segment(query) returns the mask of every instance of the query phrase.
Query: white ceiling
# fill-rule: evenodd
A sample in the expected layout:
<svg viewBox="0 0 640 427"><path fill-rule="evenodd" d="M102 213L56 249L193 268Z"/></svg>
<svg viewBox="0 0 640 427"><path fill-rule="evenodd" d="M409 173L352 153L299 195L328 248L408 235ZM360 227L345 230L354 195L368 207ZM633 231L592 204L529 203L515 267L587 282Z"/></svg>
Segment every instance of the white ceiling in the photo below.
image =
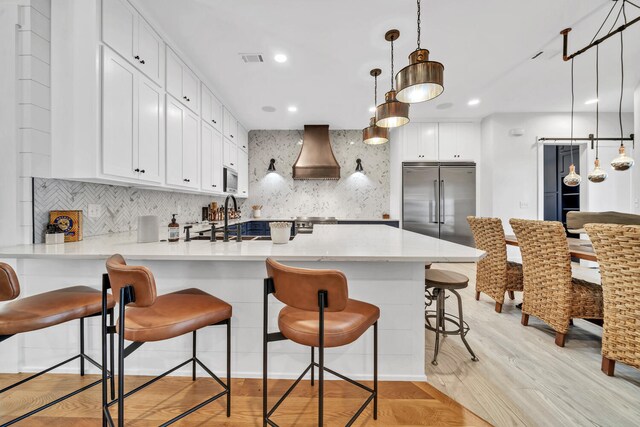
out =
<svg viewBox="0 0 640 427"><path fill-rule="evenodd" d="M379 66L384 71L379 80L379 104L390 85L390 47L383 34L390 28L400 29L401 37L395 44L395 72L407 65L407 56L416 46L415 0L136 0L136 4L170 37L212 84L216 92L248 129L290 129L313 123L328 123L334 129L362 128L367 125L373 100L373 82L368 70ZM570 53L588 43L611 6L611 0L422 0L422 47L431 50L431 58L445 65L445 92L436 100L411 106L411 119L481 118L495 112L545 112L568 111L570 107L570 64L561 60L561 29L570 26L574 28L570 35L569 46ZM620 81L619 62L619 37L615 36L600 46L600 111L617 111ZM632 111L632 92L640 80L640 23L625 31L625 111ZM595 48L575 59L576 111L594 111L594 106L585 106L584 101L595 97ZM262 53L265 59L263 64L244 64L238 53ZM285 53L289 59L285 64L276 63L272 57L277 53ZM470 98L481 98L481 104L472 108L466 104ZM629 20L638 16L640 10L628 7ZM274 106L278 111L271 113L262 111L262 106ZM435 107L452 102L452 108L442 110ZM296 113L286 111L289 104L299 107ZM529 59L542 49L545 53L536 60Z"/></svg>

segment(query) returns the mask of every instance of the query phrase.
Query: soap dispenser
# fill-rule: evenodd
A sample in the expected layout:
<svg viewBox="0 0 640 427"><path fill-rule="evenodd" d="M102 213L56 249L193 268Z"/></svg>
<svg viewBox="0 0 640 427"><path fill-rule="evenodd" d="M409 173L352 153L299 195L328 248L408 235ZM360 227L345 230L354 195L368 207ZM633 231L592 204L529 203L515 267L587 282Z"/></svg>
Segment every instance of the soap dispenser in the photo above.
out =
<svg viewBox="0 0 640 427"><path fill-rule="evenodd" d="M168 225L168 241L171 242L179 242L180 230L179 226L180 227L175 218L177 214L172 214L172 218L171 221Z"/></svg>

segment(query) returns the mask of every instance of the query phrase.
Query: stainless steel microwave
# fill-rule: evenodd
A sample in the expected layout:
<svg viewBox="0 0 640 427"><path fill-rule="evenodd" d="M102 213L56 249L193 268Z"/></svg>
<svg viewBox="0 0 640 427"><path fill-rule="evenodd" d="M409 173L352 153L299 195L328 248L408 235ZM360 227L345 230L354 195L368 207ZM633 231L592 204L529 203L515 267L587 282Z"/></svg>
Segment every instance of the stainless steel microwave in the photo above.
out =
<svg viewBox="0 0 640 427"><path fill-rule="evenodd" d="M224 192L229 193L237 193L238 179L237 172L227 168L223 168L223 180Z"/></svg>

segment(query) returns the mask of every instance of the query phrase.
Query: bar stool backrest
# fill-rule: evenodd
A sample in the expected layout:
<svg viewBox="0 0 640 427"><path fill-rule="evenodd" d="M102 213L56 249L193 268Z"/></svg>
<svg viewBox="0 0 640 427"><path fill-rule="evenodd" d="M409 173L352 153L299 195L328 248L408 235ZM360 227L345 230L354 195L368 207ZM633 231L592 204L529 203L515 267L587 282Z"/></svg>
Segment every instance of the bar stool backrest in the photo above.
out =
<svg viewBox="0 0 640 427"><path fill-rule="evenodd" d="M327 305L325 310L331 312L341 311L345 309L348 298L348 289L347 278L342 272L335 270L316 270L291 267L281 264L268 257L266 264L268 276L273 279L275 290L274 295L278 300L287 305L298 309L310 311L319 311L318 296L319 291L327 291Z"/></svg>
<svg viewBox="0 0 640 427"><path fill-rule="evenodd" d="M523 298L523 311L539 317L556 330L566 330L570 316L573 287L569 248L564 226L560 222L550 221L515 219L510 219L510 223L515 233L522 256L524 293Z"/></svg>
<svg viewBox="0 0 640 427"><path fill-rule="evenodd" d="M18 297L20 293L20 289L19 282L17 276L15 272L11 266L5 263L0 262L0 301L7 301L12 300Z"/></svg>
<svg viewBox="0 0 640 427"><path fill-rule="evenodd" d="M133 286L135 295L135 303L130 304L131 306L144 307L152 306L156 299L156 286L154 277L151 271L147 268L143 266L129 266L121 255L116 254L107 259L106 266L112 290L113 296L118 304L120 297L120 289L129 285Z"/></svg>

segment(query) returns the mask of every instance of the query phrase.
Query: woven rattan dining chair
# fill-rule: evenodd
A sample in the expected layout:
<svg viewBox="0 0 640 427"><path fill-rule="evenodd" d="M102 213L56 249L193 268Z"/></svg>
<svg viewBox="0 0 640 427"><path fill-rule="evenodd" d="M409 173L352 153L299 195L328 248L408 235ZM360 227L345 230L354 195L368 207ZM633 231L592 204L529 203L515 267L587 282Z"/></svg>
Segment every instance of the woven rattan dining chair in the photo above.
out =
<svg viewBox="0 0 640 427"><path fill-rule="evenodd" d="M505 293L508 293L510 300L514 299L514 291L523 291L523 278L522 265L507 260L506 242L502 222L499 218L485 218L469 216L467 220L471 228L475 242L477 248L486 252L487 256L477 263L476 278L476 300L479 300L481 292L486 294L495 301L495 311L501 314Z"/></svg>
<svg viewBox="0 0 640 427"><path fill-rule="evenodd" d="M602 342L602 371L611 377L614 373L615 362L618 361L640 369L640 324L639 320L640 306L640 226L632 226L608 224L586 224L585 228L593 244L600 268L603 291L604 307L604 320Z"/></svg>
<svg viewBox="0 0 640 427"><path fill-rule="evenodd" d="M527 326L530 315L536 316L553 328L556 332L555 344L564 348L566 335L569 330L570 323L573 318L603 319L602 287L598 285L572 277L571 264L568 243L563 225L559 222L516 219L511 219L510 223L516 235L523 259L524 286L522 313L522 324Z"/></svg>

